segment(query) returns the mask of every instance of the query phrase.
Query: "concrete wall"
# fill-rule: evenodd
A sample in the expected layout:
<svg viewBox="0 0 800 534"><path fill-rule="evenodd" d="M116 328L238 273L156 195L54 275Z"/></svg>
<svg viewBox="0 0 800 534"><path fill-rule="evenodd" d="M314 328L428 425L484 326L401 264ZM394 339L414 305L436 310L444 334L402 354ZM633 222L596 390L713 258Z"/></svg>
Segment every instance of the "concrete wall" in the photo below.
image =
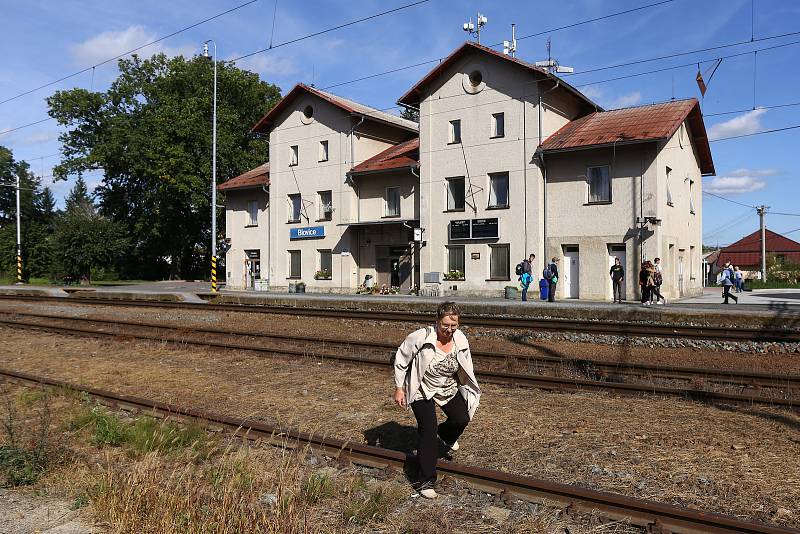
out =
<svg viewBox="0 0 800 534"><path fill-rule="evenodd" d="M612 262L609 252L609 245L625 245L625 291L628 299L638 296L638 279L640 251L640 236L636 220L642 212L646 214L655 213L656 205L656 171L655 167L656 147L654 143L560 153L547 156L547 230L546 259L556 257L560 259L559 269L564 271L564 246L578 246L579 264L578 296L582 299L612 300L612 288L608 272ZM609 165L611 175L611 203L588 204L587 166ZM563 297L566 292L566 282L563 277L557 288L557 297ZM655 241L645 236L644 250L656 250Z"/></svg>
<svg viewBox="0 0 800 534"><path fill-rule="evenodd" d="M422 238L428 243L422 250L422 272L446 272L447 268L446 245L465 245L465 280L442 286L446 293L455 285L459 294L498 294L507 285L517 285L513 267L531 252L542 255L542 175L533 157L539 142L539 76L515 64L483 54L470 54L444 72L420 104L420 166L421 226L425 231ZM451 241L447 233L450 220L497 217L499 221L499 239ZM541 116L543 136L549 135L571 119L577 111L576 105L560 86L544 98L553 105L545 106ZM509 207L500 209L489 209L489 173L509 172ZM490 280L490 244L510 244L509 273L501 279ZM465 176L466 206L463 212L447 212L446 178ZM505 135L501 138L491 138L493 113L504 113ZM449 121L461 120L461 143L449 144ZM475 70L481 70L484 82L476 89L471 86L468 77Z"/></svg>
<svg viewBox="0 0 800 534"><path fill-rule="evenodd" d="M246 189L229 191L225 193L226 237L231 238L231 247L227 252L225 258L226 288L235 289L244 289L246 277L245 250L260 250L262 265L262 276L267 276L266 259L269 246L269 216L268 195L260 188ZM250 225L250 219L247 209L250 200L257 200L259 208L256 226Z"/></svg>
<svg viewBox="0 0 800 534"><path fill-rule="evenodd" d="M658 155L657 167L658 175L657 202L657 213L663 224L656 229L655 241L658 248L648 258L660 257L664 272L664 283L662 291L668 298L682 296L702 294L703 281L702 262L702 181L695 148L691 140L689 125L685 122L667 142L663 143ZM667 167L671 169L669 183L672 200L672 206L667 203ZM692 202L690 207L690 189Z"/></svg>
<svg viewBox="0 0 800 534"><path fill-rule="evenodd" d="M359 274L356 262L354 233L344 223L357 221L358 213L358 197L355 189L345 183L346 174L352 166L350 130L360 119L313 95L305 95L297 99L290 108L277 118L270 133L270 191L272 236L269 266L271 287L284 290L289 283L301 280L306 283L308 291L325 291L336 292L357 287ZM367 121L359 125L352 141L356 164L412 135L400 129ZM319 250L332 250L332 278L328 280L314 280L314 272L319 269ZM333 216L331 221L318 220L319 208L318 191L332 191ZM323 226L325 237L310 239L290 239L290 229ZM303 208L300 223L288 223L291 208L287 195L301 194ZM289 279L289 250L301 250L301 276L297 279ZM328 140L328 161L318 162L320 140ZM299 147L299 165L290 166L290 148L293 144ZM303 111L307 105L313 106L314 112L311 120L304 118Z"/></svg>

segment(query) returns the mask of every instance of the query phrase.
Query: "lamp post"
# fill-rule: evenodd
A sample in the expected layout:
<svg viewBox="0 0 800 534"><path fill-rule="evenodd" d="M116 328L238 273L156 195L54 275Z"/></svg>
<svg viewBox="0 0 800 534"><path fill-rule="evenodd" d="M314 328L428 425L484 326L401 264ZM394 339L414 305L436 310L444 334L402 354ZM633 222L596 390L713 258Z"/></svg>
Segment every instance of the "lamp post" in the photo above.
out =
<svg viewBox="0 0 800 534"><path fill-rule="evenodd" d="M213 293L217 293L217 246L216 239L217 235L216 214L216 144L217 133L216 126L217 122L216 118L217 110L217 49L216 42L210 39L204 42L203 47L203 56L209 58L209 43L213 44L214 48L213 63L214 63L213 102L212 150L212 174L211 193L212 203L211 270L211 289Z"/></svg>

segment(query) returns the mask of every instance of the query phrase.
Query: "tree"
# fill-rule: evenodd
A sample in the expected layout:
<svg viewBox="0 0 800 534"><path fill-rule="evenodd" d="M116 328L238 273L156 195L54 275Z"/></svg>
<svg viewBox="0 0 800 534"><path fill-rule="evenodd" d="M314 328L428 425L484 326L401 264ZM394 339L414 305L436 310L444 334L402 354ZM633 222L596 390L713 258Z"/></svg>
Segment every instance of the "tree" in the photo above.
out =
<svg viewBox="0 0 800 534"><path fill-rule="evenodd" d="M52 279L61 280L68 277L74 280L86 279L91 280L94 274L101 271L113 271L118 259L128 248L129 242L124 233L124 226L99 214L85 192L85 184L80 180L73 188L69 196L73 200L64 214L56 222L53 238L50 242L52 261L50 274Z"/></svg>
<svg viewBox="0 0 800 534"><path fill-rule="evenodd" d="M77 89L57 92L48 99L49 113L69 130L61 136L64 158L54 170L59 179L90 170L102 170L105 178L95 191L100 213L124 225L132 246L122 262L123 275L148 278L179 275L188 279L207 272L210 256L210 201L213 64L203 57L167 59L162 53L144 61L136 56L119 61L120 73L107 92L100 93ZM281 98L278 87L258 80L257 75L220 61L218 65L218 108L217 177L221 182L263 163L268 159L267 140L250 134L249 129Z"/></svg>
<svg viewBox="0 0 800 534"><path fill-rule="evenodd" d="M68 195L65 199L65 207L66 211L70 211L72 209L92 204L92 202L88 192L86 184L81 175L79 175L73 187Z"/></svg>
<svg viewBox="0 0 800 534"><path fill-rule="evenodd" d="M419 123L419 110L411 107L403 107L400 116L405 119L415 122Z"/></svg>

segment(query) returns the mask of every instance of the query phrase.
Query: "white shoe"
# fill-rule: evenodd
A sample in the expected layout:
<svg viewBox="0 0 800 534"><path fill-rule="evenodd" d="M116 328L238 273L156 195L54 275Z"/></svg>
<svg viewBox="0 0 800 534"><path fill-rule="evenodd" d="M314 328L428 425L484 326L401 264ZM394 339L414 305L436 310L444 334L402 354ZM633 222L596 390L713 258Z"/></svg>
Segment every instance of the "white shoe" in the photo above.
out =
<svg viewBox="0 0 800 534"><path fill-rule="evenodd" d="M456 440L450 447L451 450L454 451L458 451L460 447L459 443Z"/></svg>
<svg viewBox="0 0 800 534"><path fill-rule="evenodd" d="M436 491L432 488L427 488L419 490L419 494L424 497L428 499L434 499L438 496L437 495Z"/></svg>

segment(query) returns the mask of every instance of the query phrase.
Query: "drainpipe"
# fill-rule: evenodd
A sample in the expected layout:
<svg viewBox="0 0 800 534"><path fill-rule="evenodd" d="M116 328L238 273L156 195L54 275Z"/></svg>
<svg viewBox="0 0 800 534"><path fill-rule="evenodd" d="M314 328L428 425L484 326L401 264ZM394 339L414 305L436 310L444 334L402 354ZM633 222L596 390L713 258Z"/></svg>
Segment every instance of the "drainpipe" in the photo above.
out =
<svg viewBox="0 0 800 534"><path fill-rule="evenodd" d="M416 257L417 249L416 242L414 242L414 247L412 251L411 258L412 263L411 268L411 280L412 290L415 286L415 277ZM415 166L409 166L410 172L419 180L421 179L419 174L415 171ZM420 190L419 181L416 188L417 196L419 196ZM413 231L413 228L404 221L402 225L406 226Z"/></svg>
<svg viewBox="0 0 800 534"><path fill-rule="evenodd" d="M267 210L267 235L268 245L266 251L266 271L268 278L267 290L269 290L269 285L271 285L272 280L271 273L270 254L270 250L272 243L270 228L271 223L270 218L271 214L269 192L266 184L262 186L262 191L267 194L266 208ZM264 270L264 266L262 266L262 271Z"/></svg>
<svg viewBox="0 0 800 534"><path fill-rule="evenodd" d="M351 171L355 166L354 137L354 133L357 128L365 121L365 116L360 114L360 121L351 128L349 132L350 141L351 149L350 153L351 159Z"/></svg>
<svg viewBox="0 0 800 534"><path fill-rule="evenodd" d="M541 149L543 140L542 135L542 129L543 125L542 116L543 96L548 93L558 88L560 84L560 79L557 79L555 86L542 93L541 91L538 98L538 146L537 150L542 165L543 179L543 252L545 265L547 265L547 251L546 247L547 231L547 173L544 159L544 155Z"/></svg>

